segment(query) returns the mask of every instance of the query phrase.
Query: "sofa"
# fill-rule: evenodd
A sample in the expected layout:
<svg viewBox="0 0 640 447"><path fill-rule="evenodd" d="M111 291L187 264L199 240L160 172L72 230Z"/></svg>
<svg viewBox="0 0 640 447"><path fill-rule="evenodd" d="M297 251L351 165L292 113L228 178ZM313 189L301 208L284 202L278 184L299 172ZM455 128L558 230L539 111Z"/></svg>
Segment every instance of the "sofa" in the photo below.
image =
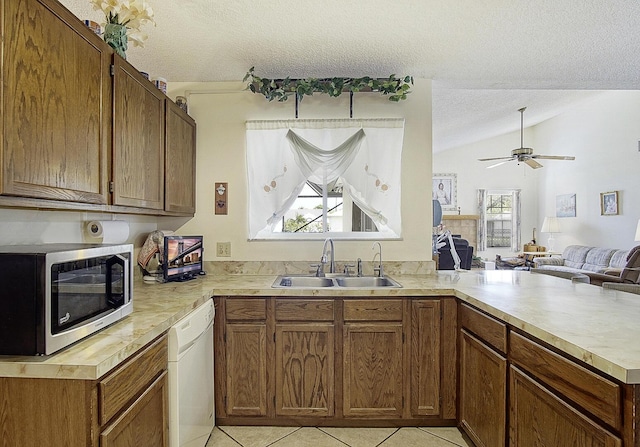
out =
<svg viewBox="0 0 640 447"><path fill-rule="evenodd" d="M457 237L451 237L454 243L454 247L460 259L460 268L462 269L471 270L474 247L469 245L467 240ZM439 254L438 269L441 270L454 270L455 267L453 257L450 250L449 240L445 238L445 245L438 250Z"/></svg>
<svg viewBox="0 0 640 447"><path fill-rule="evenodd" d="M603 273L614 275L620 275L627 263L627 258L630 250L594 247L578 245L569 245L564 250L561 256L543 257L534 258L534 268L538 270L542 273L545 271L562 272L569 274Z"/></svg>

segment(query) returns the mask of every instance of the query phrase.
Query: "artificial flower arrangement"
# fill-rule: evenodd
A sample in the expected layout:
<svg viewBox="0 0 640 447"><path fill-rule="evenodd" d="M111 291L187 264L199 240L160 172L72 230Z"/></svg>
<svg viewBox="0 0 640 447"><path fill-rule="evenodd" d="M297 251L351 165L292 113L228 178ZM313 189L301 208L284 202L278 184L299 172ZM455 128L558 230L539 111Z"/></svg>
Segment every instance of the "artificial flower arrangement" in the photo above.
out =
<svg viewBox="0 0 640 447"><path fill-rule="evenodd" d="M89 0L95 9L104 12L106 20L106 24L112 24L125 26L127 30L126 37L132 42L134 46L143 47L148 35L139 29L144 25L148 23L156 24L153 18L154 13L149 3L145 0Z"/></svg>

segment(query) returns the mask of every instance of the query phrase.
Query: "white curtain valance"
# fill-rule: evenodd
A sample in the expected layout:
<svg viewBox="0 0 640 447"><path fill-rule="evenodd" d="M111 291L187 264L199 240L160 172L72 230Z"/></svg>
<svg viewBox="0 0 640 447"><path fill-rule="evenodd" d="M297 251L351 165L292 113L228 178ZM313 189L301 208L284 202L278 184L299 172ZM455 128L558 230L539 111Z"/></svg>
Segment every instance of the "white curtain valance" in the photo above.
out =
<svg viewBox="0 0 640 447"><path fill-rule="evenodd" d="M250 238L269 238L275 226L293 204L307 181L323 184L341 177L354 202L377 224L380 231L391 237L399 237L401 232L400 203L401 177L401 159L404 119L380 119L350 120L304 120L248 121L246 133L247 143L247 169L249 189L249 226Z"/></svg>

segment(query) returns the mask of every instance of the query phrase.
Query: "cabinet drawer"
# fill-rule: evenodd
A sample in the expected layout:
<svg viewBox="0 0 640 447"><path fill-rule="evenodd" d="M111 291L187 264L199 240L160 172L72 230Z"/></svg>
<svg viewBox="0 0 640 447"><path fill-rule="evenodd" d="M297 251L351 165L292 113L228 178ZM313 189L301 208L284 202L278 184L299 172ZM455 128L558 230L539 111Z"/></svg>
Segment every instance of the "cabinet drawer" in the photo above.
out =
<svg viewBox="0 0 640 447"><path fill-rule="evenodd" d="M506 353L507 347L507 329L506 325L479 311L464 304L460 304L460 323L462 327L468 330L501 352Z"/></svg>
<svg viewBox="0 0 640 447"><path fill-rule="evenodd" d="M344 321L402 321L403 311L402 299L387 299L383 300L367 299L358 299L354 300L345 300L344 305Z"/></svg>
<svg viewBox="0 0 640 447"><path fill-rule="evenodd" d="M518 334L510 332L510 355L512 362L524 368L543 382L616 429L621 429L621 390L619 385L593 372Z"/></svg>
<svg viewBox="0 0 640 447"><path fill-rule="evenodd" d="M266 299L258 299L230 298L226 300L226 317L227 321L243 321L266 320Z"/></svg>
<svg viewBox="0 0 640 447"><path fill-rule="evenodd" d="M294 299L277 299L276 304L275 313L277 321L334 321L334 300L316 300Z"/></svg>
<svg viewBox="0 0 640 447"><path fill-rule="evenodd" d="M99 403L100 409L100 424L104 425L116 415L127 403L133 399L167 368L168 358L168 348L167 337L165 336L144 348L128 362L104 379L98 383L100 395Z"/></svg>

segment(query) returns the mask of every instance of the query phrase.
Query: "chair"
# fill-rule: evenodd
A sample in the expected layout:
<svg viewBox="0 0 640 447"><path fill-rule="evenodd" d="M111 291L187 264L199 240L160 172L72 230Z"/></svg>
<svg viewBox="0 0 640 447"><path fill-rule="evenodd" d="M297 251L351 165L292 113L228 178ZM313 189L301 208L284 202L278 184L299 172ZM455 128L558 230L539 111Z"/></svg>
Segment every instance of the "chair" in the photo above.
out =
<svg viewBox="0 0 640 447"><path fill-rule="evenodd" d="M460 268L463 269L470 270L471 268L474 247L469 245L467 240L460 238L453 237L454 247L460 259ZM453 258L451 253L448 239L445 239L446 244L439 249L439 261L438 270L454 270L455 268Z"/></svg>
<svg viewBox="0 0 640 447"><path fill-rule="evenodd" d="M637 246L630 250L627 258L627 262L618 277L610 274L605 273L585 272L585 275L589 276L591 284L597 285L601 285L606 282L608 283L629 284L638 284L640 281L640 246Z"/></svg>
<svg viewBox="0 0 640 447"><path fill-rule="evenodd" d="M532 273L541 274L558 277L571 280L570 281L590 284L590 278L585 274L572 272L549 270L545 269L531 268L530 271Z"/></svg>
<svg viewBox="0 0 640 447"><path fill-rule="evenodd" d="M610 282L602 282L602 289L608 289L628 292L640 295L640 284L631 284L625 283L625 284Z"/></svg>

